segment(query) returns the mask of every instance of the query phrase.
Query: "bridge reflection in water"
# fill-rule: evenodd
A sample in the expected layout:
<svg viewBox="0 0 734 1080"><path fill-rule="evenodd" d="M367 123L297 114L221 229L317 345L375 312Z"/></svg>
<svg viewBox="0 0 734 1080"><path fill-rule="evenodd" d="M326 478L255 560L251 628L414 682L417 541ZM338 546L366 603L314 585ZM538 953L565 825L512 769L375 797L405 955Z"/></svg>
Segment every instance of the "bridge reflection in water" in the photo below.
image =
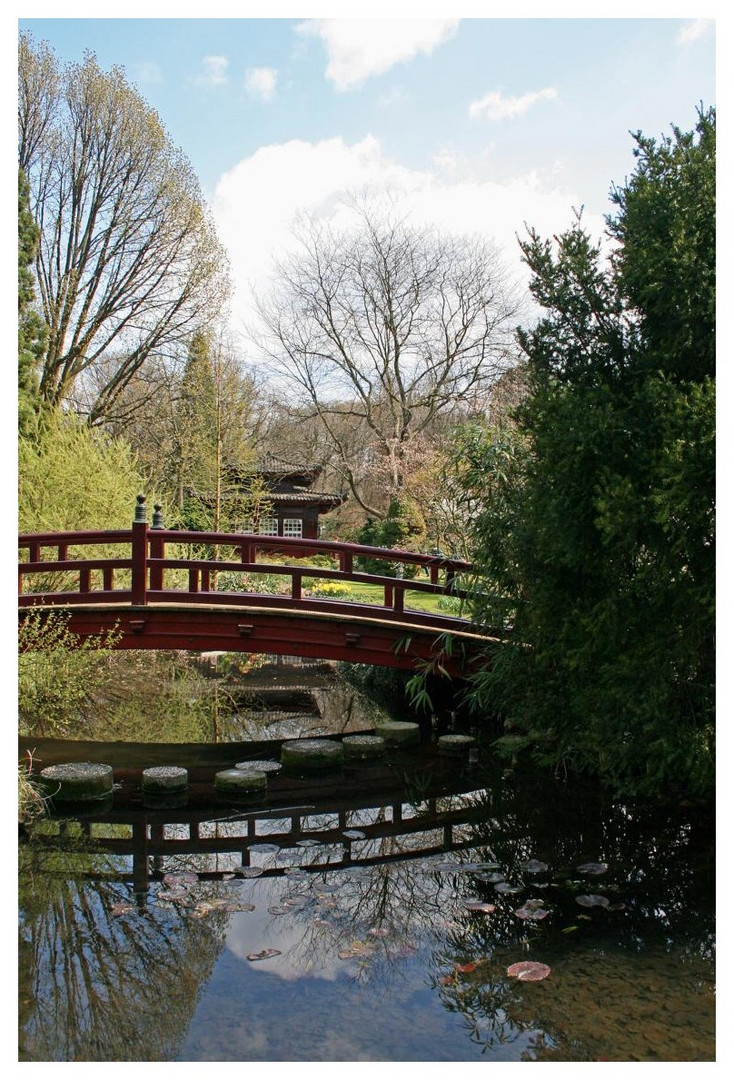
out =
<svg viewBox="0 0 734 1080"><path fill-rule="evenodd" d="M330 785L325 779L299 781L304 799L296 804L273 805L272 797L260 805L236 806L195 794L192 807L153 809L143 806L140 786L133 782L120 784L114 805L47 818L32 829L32 841L38 846L67 848L70 841L79 843L86 852L123 856L130 860L128 868L118 872L115 879L128 883L143 898L151 883L158 881L175 865L182 866L190 856L214 856L215 869L199 870L198 879L215 881L238 876L282 877L297 866L309 874L421 858L464 849L477 843L470 827L479 801L486 800L486 790L480 788L476 768L451 764L423 755L423 766L403 774L401 783L390 765L353 770L350 784L358 789L373 784L383 794L365 791L346 798L343 781ZM298 788L287 781L286 791L294 793ZM384 791L389 779L391 792Z"/></svg>

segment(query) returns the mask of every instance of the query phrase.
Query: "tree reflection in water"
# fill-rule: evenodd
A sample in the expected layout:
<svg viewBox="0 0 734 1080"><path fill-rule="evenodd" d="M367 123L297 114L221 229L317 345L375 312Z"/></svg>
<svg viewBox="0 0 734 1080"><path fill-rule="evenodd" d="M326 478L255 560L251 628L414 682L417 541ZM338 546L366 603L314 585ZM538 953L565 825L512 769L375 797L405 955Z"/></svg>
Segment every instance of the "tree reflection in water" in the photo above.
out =
<svg viewBox="0 0 734 1080"><path fill-rule="evenodd" d="M215 914L205 921L184 920L177 912L147 905L121 918L113 914L114 904L135 902L129 887L113 879L121 869L119 857L77 851L47 852L26 844L21 850L19 976L20 1012L20 1060L53 1061L107 1060L136 1061L172 1060L189 1023L200 987L207 979L223 947L226 914Z"/></svg>

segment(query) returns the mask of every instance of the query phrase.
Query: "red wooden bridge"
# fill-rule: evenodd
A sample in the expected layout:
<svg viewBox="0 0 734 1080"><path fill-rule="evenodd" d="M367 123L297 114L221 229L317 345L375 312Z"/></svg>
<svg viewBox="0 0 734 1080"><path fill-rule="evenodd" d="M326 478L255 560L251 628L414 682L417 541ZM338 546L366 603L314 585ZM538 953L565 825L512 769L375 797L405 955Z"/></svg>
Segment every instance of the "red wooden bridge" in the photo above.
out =
<svg viewBox="0 0 734 1080"><path fill-rule="evenodd" d="M32 612L63 611L68 617L68 629L82 639L108 632L114 648L261 653L346 661L413 670L418 662L431 665L457 675L490 640L459 615L426 613L412 605L419 594L466 599L460 577L471 569L468 563L436 553L426 554L337 542L250 534L171 530L164 528L159 506L149 526L144 497L140 495L131 529L19 535L19 618L22 622ZM338 595L348 583L377 586L375 603L350 600ZM387 573L368 573L358 569L366 559L383 564Z"/></svg>

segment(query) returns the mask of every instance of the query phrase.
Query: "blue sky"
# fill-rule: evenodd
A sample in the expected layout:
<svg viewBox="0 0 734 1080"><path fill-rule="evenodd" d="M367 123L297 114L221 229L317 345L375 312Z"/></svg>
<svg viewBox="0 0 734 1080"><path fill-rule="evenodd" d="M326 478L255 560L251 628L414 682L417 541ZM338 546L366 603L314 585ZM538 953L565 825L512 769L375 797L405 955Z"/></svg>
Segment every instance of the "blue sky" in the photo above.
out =
<svg viewBox="0 0 734 1080"><path fill-rule="evenodd" d="M62 60L80 60L85 50L94 51L102 68L121 64L196 169L233 263L241 312L249 285L264 290L270 259L289 245L288 226L299 209L330 218L346 191L388 187L417 223L435 222L450 231L484 233L494 238L513 267L519 264L515 235L528 221L546 235L569 224L573 207L584 206L588 228L601 233L611 183L621 183L633 167L631 129L658 136L674 123L685 129L693 127L697 103L715 103L715 38L713 21L676 18L437 18L427 19L235 18L21 19L19 25L52 45Z"/></svg>

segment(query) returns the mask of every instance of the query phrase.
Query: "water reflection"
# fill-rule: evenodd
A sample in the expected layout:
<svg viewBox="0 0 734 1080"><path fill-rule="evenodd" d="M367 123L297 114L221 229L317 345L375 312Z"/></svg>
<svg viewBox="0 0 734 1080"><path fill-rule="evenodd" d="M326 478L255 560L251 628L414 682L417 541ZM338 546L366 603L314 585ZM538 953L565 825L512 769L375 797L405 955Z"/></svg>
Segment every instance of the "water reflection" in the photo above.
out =
<svg viewBox="0 0 734 1080"><path fill-rule="evenodd" d="M595 791L575 792L528 777L506 779L490 768L479 778L465 775L455 792L397 788L390 800L323 796L318 805L210 815L193 821L185 811L140 815L146 827L114 819L114 812L70 826L45 825L21 848L21 1060L712 1060L714 1056L712 851L710 824L682 810L675 817L610 805ZM548 964L552 974L540 983L521 983L507 975L508 966L526 958ZM589 907L579 897L603 897Z"/></svg>

